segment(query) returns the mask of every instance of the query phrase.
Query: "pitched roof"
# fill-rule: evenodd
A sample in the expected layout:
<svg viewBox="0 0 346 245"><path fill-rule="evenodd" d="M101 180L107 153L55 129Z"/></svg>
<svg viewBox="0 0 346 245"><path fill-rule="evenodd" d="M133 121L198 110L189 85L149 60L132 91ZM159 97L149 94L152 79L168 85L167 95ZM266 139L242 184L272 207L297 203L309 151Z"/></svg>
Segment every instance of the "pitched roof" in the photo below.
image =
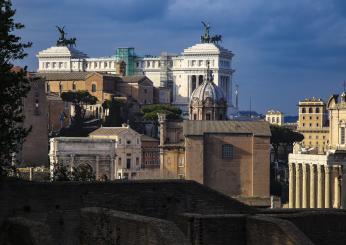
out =
<svg viewBox="0 0 346 245"><path fill-rule="evenodd" d="M40 76L43 77L48 81L60 81L79 80L85 80L85 78L92 72L61 72L57 73L36 73Z"/></svg>
<svg viewBox="0 0 346 245"><path fill-rule="evenodd" d="M157 139L143 134L142 136L141 134L141 140L144 141L155 141L155 142L160 140Z"/></svg>
<svg viewBox="0 0 346 245"><path fill-rule="evenodd" d="M137 132L130 128L126 127L101 127L90 133L89 136L109 136L122 134L123 132L130 131L135 133L138 134Z"/></svg>
<svg viewBox="0 0 346 245"><path fill-rule="evenodd" d="M145 76L141 75L136 75L132 76L126 76L122 77L122 81L126 83L140 83L146 80L148 80L152 83L150 79Z"/></svg>
<svg viewBox="0 0 346 245"><path fill-rule="evenodd" d="M248 133L252 134L256 136L271 136L270 128L268 122L262 121L231 121L233 120L227 121L209 121L189 120L185 120L183 126L183 130L184 136L195 136L202 135L205 133Z"/></svg>

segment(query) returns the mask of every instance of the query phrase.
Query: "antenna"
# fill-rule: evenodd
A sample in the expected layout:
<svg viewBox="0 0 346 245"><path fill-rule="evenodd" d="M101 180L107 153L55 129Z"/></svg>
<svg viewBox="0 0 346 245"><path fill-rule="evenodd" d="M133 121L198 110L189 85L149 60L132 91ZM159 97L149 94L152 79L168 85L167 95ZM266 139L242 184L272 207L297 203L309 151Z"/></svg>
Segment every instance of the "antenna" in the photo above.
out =
<svg viewBox="0 0 346 245"><path fill-rule="evenodd" d="M252 107L251 109L252 105L251 96L250 97L250 114L249 112L250 119L252 116Z"/></svg>
<svg viewBox="0 0 346 245"><path fill-rule="evenodd" d="M236 109L239 109L238 104L239 100L238 102L239 92L239 86L237 83L236 85L235 88L236 86L235 93L235 98L236 102L235 100Z"/></svg>

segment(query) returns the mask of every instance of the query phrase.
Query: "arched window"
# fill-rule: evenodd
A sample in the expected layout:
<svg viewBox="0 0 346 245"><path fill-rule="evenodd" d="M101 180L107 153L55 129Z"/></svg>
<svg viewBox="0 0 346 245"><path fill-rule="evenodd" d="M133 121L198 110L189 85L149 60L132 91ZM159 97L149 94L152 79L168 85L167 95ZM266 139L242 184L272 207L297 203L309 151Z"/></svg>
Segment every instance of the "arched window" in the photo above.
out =
<svg viewBox="0 0 346 245"><path fill-rule="evenodd" d="M202 84L203 82L203 75L199 75L199 80L198 78L199 81L198 86Z"/></svg>
<svg viewBox="0 0 346 245"><path fill-rule="evenodd" d="M313 110L310 106L309 111L309 113L313 113Z"/></svg>
<svg viewBox="0 0 346 245"><path fill-rule="evenodd" d="M320 113L320 108L317 107L315 111L316 113Z"/></svg>
<svg viewBox="0 0 346 245"><path fill-rule="evenodd" d="M92 84L92 91L93 93L96 92L96 84Z"/></svg>
<svg viewBox="0 0 346 245"><path fill-rule="evenodd" d="M306 113L306 108L304 106L302 109L302 113Z"/></svg>

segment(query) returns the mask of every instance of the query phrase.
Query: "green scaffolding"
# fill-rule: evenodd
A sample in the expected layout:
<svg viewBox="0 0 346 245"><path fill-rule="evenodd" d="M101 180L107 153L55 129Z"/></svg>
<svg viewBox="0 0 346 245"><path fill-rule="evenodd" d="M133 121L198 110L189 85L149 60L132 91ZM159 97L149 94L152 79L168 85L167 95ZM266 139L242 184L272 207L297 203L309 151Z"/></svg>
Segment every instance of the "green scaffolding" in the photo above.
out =
<svg viewBox="0 0 346 245"><path fill-rule="evenodd" d="M127 48L117 48L116 51L116 60L119 61L124 61L126 65L126 75L134 75L135 73L135 57L134 48L130 47L125 47Z"/></svg>

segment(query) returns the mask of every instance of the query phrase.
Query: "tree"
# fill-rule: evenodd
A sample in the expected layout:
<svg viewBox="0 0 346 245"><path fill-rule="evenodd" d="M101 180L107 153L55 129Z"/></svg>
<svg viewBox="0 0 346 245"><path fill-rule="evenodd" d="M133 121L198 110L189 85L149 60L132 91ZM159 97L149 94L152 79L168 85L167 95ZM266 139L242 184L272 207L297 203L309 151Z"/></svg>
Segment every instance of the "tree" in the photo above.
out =
<svg viewBox="0 0 346 245"><path fill-rule="evenodd" d="M73 126L77 127L81 127L83 121L85 117L86 110L86 106L88 105L92 105L96 104L97 100L97 98L96 97L91 95L88 91L75 91L77 92L71 91L67 91L69 92L63 92L61 95L62 100L66 102L71 102L74 107L75 113L74 117Z"/></svg>
<svg viewBox="0 0 346 245"><path fill-rule="evenodd" d="M292 146L294 142L300 142L304 139L303 135L288 128L274 125L270 125L271 131L271 144L273 148L274 152L274 161L278 161L278 155L279 147L283 145L285 153L287 153L287 148L288 146Z"/></svg>
<svg viewBox="0 0 346 245"><path fill-rule="evenodd" d="M66 166L62 164L59 164L54 167L53 176L53 181L70 181L70 178L71 174L67 167L68 166Z"/></svg>
<svg viewBox="0 0 346 245"><path fill-rule="evenodd" d="M165 113L168 120L169 119L181 119L181 113L182 113L181 109L178 108L174 106L170 105L155 104L153 105L146 105L142 107L141 112L143 115L144 120L157 121L158 119L157 113Z"/></svg>
<svg viewBox="0 0 346 245"><path fill-rule="evenodd" d="M121 109L124 103L122 100L117 100L119 99L112 98L112 100L105 100L102 105L102 106L104 110L108 109L109 111L109 113L105 121L104 126L109 127L119 127L123 121L122 117L121 116Z"/></svg>
<svg viewBox="0 0 346 245"><path fill-rule="evenodd" d="M22 125L24 118L22 111L23 103L23 99L29 91L30 87L28 79L26 75L26 67L15 72L13 70L13 63L15 60L22 59L27 55L24 50L30 47L32 43L23 43L20 37L12 33L25 27L23 24L14 22L15 10L12 9L12 4L10 0L0 0L0 76L1 80L0 85L0 113L1 117L0 124L0 176L7 175L11 168L13 154L18 152L25 138L29 132L29 129L24 128Z"/></svg>
<svg viewBox="0 0 346 245"><path fill-rule="evenodd" d="M81 164L76 167L73 167L73 170L71 174L71 179L74 181L93 181L97 178L96 177L92 168L89 164Z"/></svg>

